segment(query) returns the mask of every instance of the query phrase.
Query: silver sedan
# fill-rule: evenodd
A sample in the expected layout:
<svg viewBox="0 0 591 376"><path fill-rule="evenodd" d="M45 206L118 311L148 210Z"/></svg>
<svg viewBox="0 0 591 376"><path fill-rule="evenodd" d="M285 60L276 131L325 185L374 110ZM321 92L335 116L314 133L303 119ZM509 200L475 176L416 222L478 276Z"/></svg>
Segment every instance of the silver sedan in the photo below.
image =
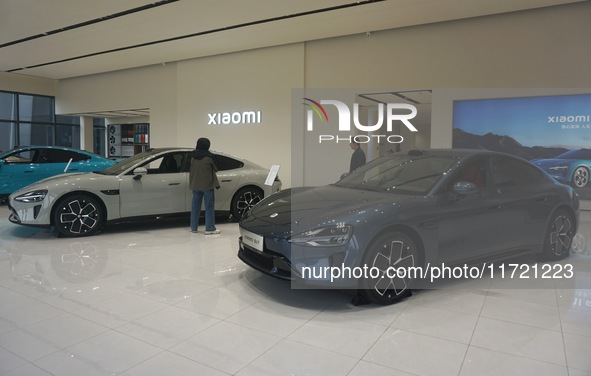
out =
<svg viewBox="0 0 591 376"><path fill-rule="evenodd" d="M190 212L192 195L189 185L190 154L194 149L184 148L160 148L147 151L129 158L101 172L66 174L45 179L16 191L9 196L10 221L18 224L53 228L61 235L71 237L94 235L101 231L108 222L117 222L127 218L173 215ZM263 198L281 189L281 181L277 178L266 184L269 170L249 161L215 151L219 168L218 177L221 187L216 192L215 211L220 212L229 212L236 220Z"/></svg>

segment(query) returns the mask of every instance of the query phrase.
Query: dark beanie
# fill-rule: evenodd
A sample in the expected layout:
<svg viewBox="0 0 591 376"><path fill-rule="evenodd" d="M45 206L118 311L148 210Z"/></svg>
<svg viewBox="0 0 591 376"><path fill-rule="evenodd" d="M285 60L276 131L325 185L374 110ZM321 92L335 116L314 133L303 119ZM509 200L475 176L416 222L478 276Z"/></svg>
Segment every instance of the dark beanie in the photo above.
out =
<svg viewBox="0 0 591 376"><path fill-rule="evenodd" d="M199 138L197 141L196 148L197 150L208 151L210 147L210 140L206 138Z"/></svg>

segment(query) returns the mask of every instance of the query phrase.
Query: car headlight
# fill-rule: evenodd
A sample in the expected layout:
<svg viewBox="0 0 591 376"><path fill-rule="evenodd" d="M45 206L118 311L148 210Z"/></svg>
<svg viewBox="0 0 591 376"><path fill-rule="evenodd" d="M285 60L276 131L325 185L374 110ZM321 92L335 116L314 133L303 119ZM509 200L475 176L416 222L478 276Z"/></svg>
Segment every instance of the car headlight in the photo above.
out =
<svg viewBox="0 0 591 376"><path fill-rule="evenodd" d="M36 190L38 191L33 191L14 197L14 200L20 202L29 203L33 203L42 201L46 196L48 191L46 190Z"/></svg>
<svg viewBox="0 0 591 376"><path fill-rule="evenodd" d="M315 247L327 247L345 245L351 237L353 228L352 226L339 224L339 225L324 227L320 227L297 234L291 237L290 242L303 245Z"/></svg>
<svg viewBox="0 0 591 376"><path fill-rule="evenodd" d="M566 169L570 168L568 166L560 165L561 166L557 166L549 167L549 170L559 170Z"/></svg>

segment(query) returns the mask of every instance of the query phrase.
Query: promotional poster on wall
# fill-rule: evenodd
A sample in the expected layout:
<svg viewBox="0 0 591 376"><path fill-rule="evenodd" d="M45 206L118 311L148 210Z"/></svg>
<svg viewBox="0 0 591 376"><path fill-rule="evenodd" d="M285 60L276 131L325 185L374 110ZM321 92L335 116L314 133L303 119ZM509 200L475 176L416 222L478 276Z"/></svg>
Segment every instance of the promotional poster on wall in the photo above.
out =
<svg viewBox="0 0 591 376"><path fill-rule="evenodd" d="M530 161L544 170L557 179L574 187L583 199L591 199L590 173L591 169L591 94L579 94L575 95L565 95L486 99L456 100L453 105L453 148L472 148L492 150L513 154Z"/></svg>

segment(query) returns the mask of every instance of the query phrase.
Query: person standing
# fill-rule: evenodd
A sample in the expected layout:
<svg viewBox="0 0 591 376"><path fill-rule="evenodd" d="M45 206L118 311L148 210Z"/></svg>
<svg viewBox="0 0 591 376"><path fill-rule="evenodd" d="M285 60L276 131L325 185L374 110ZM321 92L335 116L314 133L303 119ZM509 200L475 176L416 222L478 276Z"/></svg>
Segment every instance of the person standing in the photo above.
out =
<svg viewBox="0 0 591 376"><path fill-rule="evenodd" d="M366 163L366 157L364 152L361 148L359 143L353 140L350 144L351 149L354 150L354 151L351 157L349 173L362 166Z"/></svg>
<svg viewBox="0 0 591 376"><path fill-rule="evenodd" d="M218 169L215 156L209 150L211 144L209 139L200 137L197 141L196 148L191 154L189 181L190 187L193 192L191 211L190 227L192 233L197 233L202 201L204 201L205 209L205 235L219 234L221 231L215 228L215 217L214 206L215 198L214 189L220 188L216 173Z"/></svg>

